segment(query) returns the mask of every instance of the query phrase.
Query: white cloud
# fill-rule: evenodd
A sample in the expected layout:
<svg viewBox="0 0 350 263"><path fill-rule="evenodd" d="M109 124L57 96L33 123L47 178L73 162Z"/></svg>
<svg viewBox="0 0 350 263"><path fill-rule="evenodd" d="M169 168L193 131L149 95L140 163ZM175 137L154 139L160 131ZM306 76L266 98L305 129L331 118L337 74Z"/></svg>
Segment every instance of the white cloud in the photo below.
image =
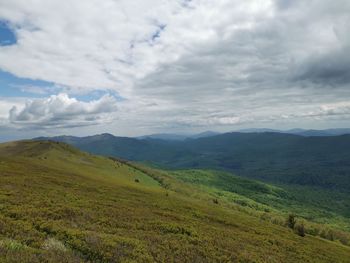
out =
<svg viewBox="0 0 350 263"><path fill-rule="evenodd" d="M1 47L0 58L0 67L19 76L35 79L40 79L81 89L114 89L124 96L128 96L132 91L135 80L140 79L157 70L164 64L169 64L184 56L189 55L195 50L197 45L212 45L223 39L228 39L238 30L251 30L261 18L271 15L271 1L267 1L263 4L259 1L252 1L248 2L220 0L216 2L204 0L193 1L173 0L147 0L123 1L105 0L102 4L99 0L76 1L65 4L58 0L54 1L15 0L10 2L0 1L0 18L10 21L15 29L18 40L18 44L11 46Z"/></svg>
<svg viewBox="0 0 350 263"><path fill-rule="evenodd" d="M112 96L106 95L98 100L87 102L79 101L75 98L71 98L66 94L62 93L57 95L53 95L48 98L40 99L28 100L22 109L15 106L11 107L9 119L12 124L21 126L26 125L34 127L39 127L43 128L48 127L54 128L61 127L74 127L94 125L107 122L111 120L111 114L117 111L116 101Z"/></svg>
<svg viewBox="0 0 350 263"><path fill-rule="evenodd" d="M8 119L10 109L15 106L17 107L21 107L25 101L25 99L23 98L10 98L0 97L0 118L4 119Z"/></svg>
<svg viewBox="0 0 350 263"><path fill-rule="evenodd" d="M265 123L276 125L280 122L304 119L304 123L311 122L310 113L318 113L322 105L337 104L350 97L349 63L350 59L350 39L347 31L350 21L350 1L340 0L336 4L329 0L292 1L288 0L253 0L249 1L233 0L132 0L103 0L78 0L69 2L36 0L0 0L0 19L8 20L16 32L18 40L16 45L0 47L0 68L22 77L49 81L63 88L69 94L80 94L96 90L112 90L128 99L118 104L118 123L101 126L101 130L122 131L126 134L141 133L154 130L207 128ZM80 107L77 114L60 113L50 109L49 99L33 102L22 110L12 111L11 122L26 125L40 124L46 127L66 126L74 123L93 124L110 121L110 117L89 121L84 119L86 115L98 117ZM348 121L347 115L336 112L338 117ZM328 120L329 114L321 114L318 118ZM64 105L72 98L59 99ZM28 91L44 92L29 86Z"/></svg>
<svg viewBox="0 0 350 263"><path fill-rule="evenodd" d="M327 117L331 117L335 116L340 117L346 116L348 119L350 116L350 102L346 101L347 102L342 102L330 104L322 105L315 111L309 112L304 115L311 117L322 117L326 116Z"/></svg>

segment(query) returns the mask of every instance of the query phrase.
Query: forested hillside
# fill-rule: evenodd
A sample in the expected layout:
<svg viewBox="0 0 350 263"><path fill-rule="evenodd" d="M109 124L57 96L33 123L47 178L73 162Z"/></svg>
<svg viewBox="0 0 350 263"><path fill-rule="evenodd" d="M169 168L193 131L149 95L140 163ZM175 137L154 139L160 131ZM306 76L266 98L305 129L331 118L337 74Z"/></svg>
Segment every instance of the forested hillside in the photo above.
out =
<svg viewBox="0 0 350 263"><path fill-rule="evenodd" d="M204 168L219 169L233 172L238 175L263 180L268 182L318 186L330 189L339 189L345 191L350 191L350 135L323 137L307 137L295 135L276 133L228 133L220 135L182 141L172 141L149 139L138 139L122 137L117 137L107 134L85 137L54 137L49 139L68 143L86 151L107 156L114 156L126 159L152 163L167 168Z"/></svg>

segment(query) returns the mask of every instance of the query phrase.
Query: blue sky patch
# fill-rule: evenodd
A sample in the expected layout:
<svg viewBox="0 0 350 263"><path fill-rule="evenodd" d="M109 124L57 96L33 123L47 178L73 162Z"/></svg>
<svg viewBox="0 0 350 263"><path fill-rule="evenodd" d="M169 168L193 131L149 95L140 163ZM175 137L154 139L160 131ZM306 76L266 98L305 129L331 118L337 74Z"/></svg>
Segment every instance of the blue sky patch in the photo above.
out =
<svg viewBox="0 0 350 263"><path fill-rule="evenodd" d="M6 21L0 20L0 46L6 46L16 44L17 41L16 36L15 34Z"/></svg>
<svg viewBox="0 0 350 263"><path fill-rule="evenodd" d="M0 70L0 96L5 97L43 97L48 96L44 90L54 86L54 83L44 81L27 79L28 78L19 78L14 75L4 71Z"/></svg>
<svg viewBox="0 0 350 263"><path fill-rule="evenodd" d="M123 101L126 99L121 96L117 92L109 90L97 90L93 91L83 95L77 95L72 97L74 97L81 101L89 102L89 101L101 99L100 98L107 94L114 97L117 101Z"/></svg>
<svg viewBox="0 0 350 263"><path fill-rule="evenodd" d="M56 85L55 83L38 80L33 80L25 78L19 78L14 75L4 71L0 70L0 97L17 97L40 98L48 97L51 95L57 94L63 91L63 86ZM96 100L100 99L104 95L108 94L114 97L118 101L123 101L125 100L118 92L110 90L96 90L82 95L76 94L70 96L78 99L78 100L87 102L92 100Z"/></svg>

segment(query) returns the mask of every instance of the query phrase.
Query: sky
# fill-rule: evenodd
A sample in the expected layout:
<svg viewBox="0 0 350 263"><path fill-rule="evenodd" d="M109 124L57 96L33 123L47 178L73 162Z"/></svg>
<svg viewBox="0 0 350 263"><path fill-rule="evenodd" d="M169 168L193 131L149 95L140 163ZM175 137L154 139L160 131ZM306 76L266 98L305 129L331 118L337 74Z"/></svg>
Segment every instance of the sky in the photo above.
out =
<svg viewBox="0 0 350 263"><path fill-rule="evenodd" d="M0 0L0 140L5 140L66 134L82 136L106 132L122 136L135 136L154 133L192 133L210 130L222 132L257 127L265 127L278 129L303 128L321 129L350 126L350 0L344 0L215 0L76 0L72 1L50 0Z"/></svg>

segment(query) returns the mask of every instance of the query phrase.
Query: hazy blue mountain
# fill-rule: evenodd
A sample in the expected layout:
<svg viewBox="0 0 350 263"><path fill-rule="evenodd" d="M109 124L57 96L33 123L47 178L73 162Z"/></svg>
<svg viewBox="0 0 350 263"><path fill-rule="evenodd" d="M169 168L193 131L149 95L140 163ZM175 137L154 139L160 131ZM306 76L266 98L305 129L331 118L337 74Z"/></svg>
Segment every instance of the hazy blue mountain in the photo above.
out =
<svg viewBox="0 0 350 263"><path fill-rule="evenodd" d="M247 129L242 129L237 131L237 132L244 133L261 133L270 132L283 133L283 131L281 130L265 128L249 128Z"/></svg>
<svg viewBox="0 0 350 263"><path fill-rule="evenodd" d="M138 137L136 138L143 139L156 139L167 140L171 140L182 141L188 138L191 135L185 135L173 134L162 133L158 134L154 134L146 135Z"/></svg>
<svg viewBox="0 0 350 263"><path fill-rule="evenodd" d="M210 131L207 131L200 133L192 135L191 137L190 135L190 138L195 139L208 137L215 136L221 134L218 132Z"/></svg>
<svg viewBox="0 0 350 263"><path fill-rule="evenodd" d="M335 136L347 134L350 134L350 129L348 128L328 129L323 130L303 129L296 128L296 129L285 130L281 130L265 128L251 128L249 129L245 129L239 130L236 132L249 133L260 133L269 132L282 133L298 135L303 136Z"/></svg>
<svg viewBox="0 0 350 263"><path fill-rule="evenodd" d="M289 133L291 133L304 136L336 136L341 135L350 134L350 129L346 128L338 128L340 129L335 129L317 130L302 130L291 132Z"/></svg>
<svg viewBox="0 0 350 263"><path fill-rule="evenodd" d="M327 129L323 130L307 129L302 129L298 128L287 130L283 130L264 128L248 128L250 129L246 129L238 130L238 132L245 133L264 133L268 132L281 133L298 135L303 136L336 136L341 135L350 134L350 129L348 128L343 128Z"/></svg>
<svg viewBox="0 0 350 263"><path fill-rule="evenodd" d="M219 134L221 133L210 131L206 131L201 133L195 134L178 134L164 133L147 135L141 136L136 138L143 139L155 139L168 140L183 141L187 139L192 139L208 137L214 136Z"/></svg>

